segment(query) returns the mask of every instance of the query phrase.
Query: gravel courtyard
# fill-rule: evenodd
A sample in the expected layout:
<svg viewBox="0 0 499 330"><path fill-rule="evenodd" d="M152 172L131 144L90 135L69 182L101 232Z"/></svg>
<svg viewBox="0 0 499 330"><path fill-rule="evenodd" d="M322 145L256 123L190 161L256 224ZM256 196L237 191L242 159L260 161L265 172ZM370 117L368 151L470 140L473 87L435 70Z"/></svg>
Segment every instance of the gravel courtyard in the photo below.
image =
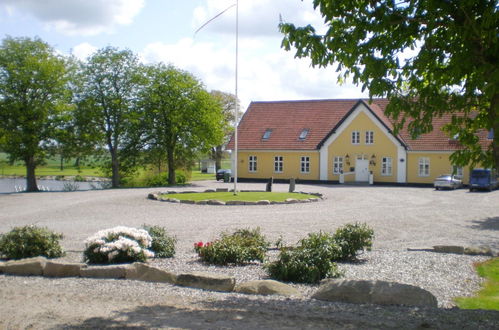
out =
<svg viewBox="0 0 499 330"><path fill-rule="evenodd" d="M165 285L119 280L64 279L28 278L0 275L0 328L85 328L92 327L187 328L393 328L491 328L499 323L499 312L461 311L453 308L452 297L469 295L479 287L480 281L473 271L472 263L488 259L480 256L445 255L422 251L408 252L409 247L429 247L442 244L473 246L484 245L499 250L499 191L488 193L470 193L466 190L444 191L422 188L297 185L297 190L324 194L325 199L317 203L261 206L208 206L166 203L146 199L147 194L159 189L128 189L63 193L8 194L0 195L0 232L5 232L16 226L30 224L48 227L65 235L62 245L68 251L67 260L80 261L85 239L99 230L119 225L138 227L144 224L164 226L178 238L177 257L171 260L154 261L155 265L175 271L204 270L233 274L238 281L266 277L259 266L223 268L202 266L198 263L192 250L193 242L213 240L222 231L243 227L258 227L274 243L281 235L286 243L293 244L308 233L321 230L332 231L341 225L352 222L367 222L374 230L376 236L372 252L361 255L359 264L340 264L347 278L391 280L421 286L434 294L439 302L440 309L368 306L321 302L308 299L316 287L298 286L304 296L292 298L281 298L209 292ZM188 188L176 189L202 191L207 188L232 188L232 184L205 181ZM239 184L240 189L263 189L265 184ZM287 191L288 185L274 184L274 191Z"/></svg>

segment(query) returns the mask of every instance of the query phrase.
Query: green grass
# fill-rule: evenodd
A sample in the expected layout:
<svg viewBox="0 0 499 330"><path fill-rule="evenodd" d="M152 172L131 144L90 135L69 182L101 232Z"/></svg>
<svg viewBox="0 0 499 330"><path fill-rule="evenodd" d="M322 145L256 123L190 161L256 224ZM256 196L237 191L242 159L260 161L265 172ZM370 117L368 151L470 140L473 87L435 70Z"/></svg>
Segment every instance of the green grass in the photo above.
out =
<svg viewBox="0 0 499 330"><path fill-rule="evenodd" d="M477 272L482 277L486 279L482 289L474 297L466 297L456 298L455 300L459 308L464 309L476 309L499 310L499 258L495 258L476 265Z"/></svg>
<svg viewBox="0 0 499 330"><path fill-rule="evenodd" d="M207 200L234 201L247 201L249 202L262 200L266 200L278 202L284 202L287 198L302 199L307 199L311 197L310 195L295 193L273 192L239 192L236 196L231 192L215 192L211 193L193 193L173 194L163 195L163 197L168 198L173 198L181 200L191 200L196 201Z"/></svg>
<svg viewBox="0 0 499 330"><path fill-rule="evenodd" d="M192 171L191 176L191 180L189 181L195 181L210 180L214 180L215 178L215 174L200 173L202 172L200 171Z"/></svg>

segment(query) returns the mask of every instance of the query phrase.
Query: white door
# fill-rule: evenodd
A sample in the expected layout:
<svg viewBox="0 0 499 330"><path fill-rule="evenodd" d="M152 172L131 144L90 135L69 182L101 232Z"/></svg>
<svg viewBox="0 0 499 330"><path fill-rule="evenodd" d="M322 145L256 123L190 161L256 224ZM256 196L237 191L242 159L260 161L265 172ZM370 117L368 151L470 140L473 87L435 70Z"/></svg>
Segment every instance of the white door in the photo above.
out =
<svg viewBox="0 0 499 330"><path fill-rule="evenodd" d="M356 159L355 170L355 181L358 182L368 182L369 180L369 172L368 168L369 162L367 159Z"/></svg>

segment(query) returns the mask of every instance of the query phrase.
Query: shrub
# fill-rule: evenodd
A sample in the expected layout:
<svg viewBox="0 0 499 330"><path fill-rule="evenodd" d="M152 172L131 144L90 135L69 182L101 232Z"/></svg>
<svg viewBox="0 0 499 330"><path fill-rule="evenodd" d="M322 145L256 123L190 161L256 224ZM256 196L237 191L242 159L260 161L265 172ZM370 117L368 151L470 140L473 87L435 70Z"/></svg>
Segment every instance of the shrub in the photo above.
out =
<svg viewBox="0 0 499 330"><path fill-rule="evenodd" d="M366 224L354 223L356 224L347 224L337 229L333 236L335 241L341 248L341 254L336 260L351 260L356 258L357 252L365 249L370 250L371 249L374 237L374 231Z"/></svg>
<svg viewBox="0 0 499 330"><path fill-rule="evenodd" d="M338 269L334 261L341 253L341 249L336 243L333 236L327 233L320 232L309 234L307 238L300 240L297 248L282 248L277 261L265 265L266 270L272 278L283 281L299 282L304 283L316 283L324 278L329 277L333 278L341 276L341 272Z"/></svg>
<svg viewBox="0 0 499 330"><path fill-rule="evenodd" d="M77 182L86 182L86 179L84 177L80 175L76 175L74 178L74 181Z"/></svg>
<svg viewBox="0 0 499 330"><path fill-rule="evenodd" d="M154 257L154 253L147 249L151 246L152 238L146 230L119 226L114 228L103 230L88 238L85 242L86 247L84 251L84 261L90 264L100 264L123 263L134 262L138 261L143 262L150 257Z"/></svg>
<svg viewBox="0 0 499 330"><path fill-rule="evenodd" d="M156 257L165 258L169 258L175 256L175 245L177 241L175 237L169 236L165 228L158 226L143 225L143 228L148 232L152 239L150 250L153 251Z"/></svg>
<svg viewBox="0 0 499 330"><path fill-rule="evenodd" d="M68 181L63 183L63 190L64 192L68 192L77 191L79 188L79 184L75 182L70 182Z"/></svg>
<svg viewBox="0 0 499 330"><path fill-rule="evenodd" d="M189 175L184 171L183 170L179 170L175 172L176 182L178 184L183 184L187 183Z"/></svg>
<svg viewBox="0 0 499 330"><path fill-rule="evenodd" d="M53 232L46 228L43 228L32 225L27 225L29 226L16 227L6 234L0 236L0 254L9 259L19 259L40 256L44 256L48 258L56 258L65 255L59 242L64 236L61 234Z"/></svg>
<svg viewBox="0 0 499 330"><path fill-rule="evenodd" d="M168 177L167 173L160 173L162 174L158 174L150 176L145 178L144 181L145 186L152 187L156 187L167 186L168 184Z"/></svg>
<svg viewBox="0 0 499 330"><path fill-rule="evenodd" d="M254 229L237 229L233 234L222 233L221 238L214 241L203 244L203 242L195 243L194 248L203 261L214 264L220 265L235 264L239 265L250 262L255 261L263 262L269 244L261 233L259 228Z"/></svg>

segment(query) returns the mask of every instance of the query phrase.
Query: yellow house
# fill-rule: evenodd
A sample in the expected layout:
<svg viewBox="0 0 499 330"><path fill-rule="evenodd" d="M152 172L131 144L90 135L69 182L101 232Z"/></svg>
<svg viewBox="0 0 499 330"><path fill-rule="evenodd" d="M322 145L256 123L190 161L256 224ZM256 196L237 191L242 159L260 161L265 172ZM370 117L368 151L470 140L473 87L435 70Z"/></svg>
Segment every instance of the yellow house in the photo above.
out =
<svg viewBox="0 0 499 330"><path fill-rule="evenodd" d="M388 101L384 98L371 101L353 100L321 100L265 102L252 102L238 126L238 142L237 173L239 180L286 179L295 178L301 181L389 183L396 184L431 184L438 175L453 173L463 175L464 183L468 182L469 169L453 167L448 157L461 146L453 139L448 137L441 129L450 120L449 116L433 120L434 131L412 139L408 131L404 128L396 136L393 132L393 124L384 113ZM481 142L485 144L490 143L485 136L481 136ZM234 140L228 144L228 150L234 150ZM235 166L233 157L233 174Z"/></svg>

